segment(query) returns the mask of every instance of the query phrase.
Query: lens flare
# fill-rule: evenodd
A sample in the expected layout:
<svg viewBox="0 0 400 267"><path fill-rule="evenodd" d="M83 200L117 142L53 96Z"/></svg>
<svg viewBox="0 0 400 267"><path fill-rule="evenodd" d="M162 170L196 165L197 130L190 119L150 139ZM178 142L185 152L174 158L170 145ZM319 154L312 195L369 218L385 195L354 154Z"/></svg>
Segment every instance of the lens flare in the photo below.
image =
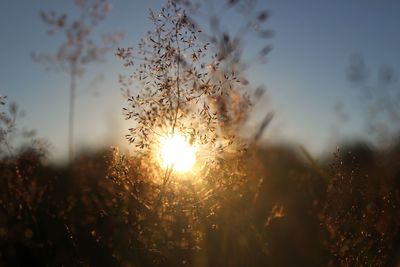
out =
<svg viewBox="0 0 400 267"><path fill-rule="evenodd" d="M197 147L190 144L184 136L176 133L175 135L161 137L159 141L159 156L160 164L162 168L172 167L176 171L182 173L190 171L193 167L196 161Z"/></svg>

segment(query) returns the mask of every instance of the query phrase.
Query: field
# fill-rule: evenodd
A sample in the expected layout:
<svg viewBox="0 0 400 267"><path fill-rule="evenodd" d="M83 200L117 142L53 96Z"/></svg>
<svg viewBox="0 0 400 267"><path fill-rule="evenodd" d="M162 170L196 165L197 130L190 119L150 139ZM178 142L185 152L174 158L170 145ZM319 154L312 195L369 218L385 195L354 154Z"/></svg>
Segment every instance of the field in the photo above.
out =
<svg viewBox="0 0 400 267"><path fill-rule="evenodd" d="M23 94L9 91L0 95L0 266L238 266L400 266L400 142L398 137L400 121L400 98L395 67L383 67L378 74L380 82L371 84L371 72L362 56L352 56L346 73L349 84L355 87L359 102L352 102L361 114L352 125L346 124L348 113L339 101L334 107L336 130L345 125L355 131L358 124L363 126L365 136L337 141L335 150L325 144L325 153L312 153L308 149L313 143L303 144L295 139L282 142L272 127L280 112L271 108L265 84L257 85L252 80L256 73L264 73L262 65L268 62L276 33L269 26L271 13L256 1L225 1L221 6L204 1L160 1L155 9L150 9L147 16L149 27L135 45L123 41L127 34L100 25L112 19L113 6L105 0L78 0L59 6L60 11L40 11L38 18L44 25L49 39L58 36L60 44L55 51L33 52L30 59L38 69L45 65L44 76L47 80L54 74L47 70L55 70L64 74L64 99L67 109L62 111L64 130L48 123L46 127L58 129L43 134L57 140L59 134L66 138L56 144L64 149L61 159L53 157L51 141L24 126L24 114L13 100L24 99ZM102 86L87 82L92 68L98 68L112 56L120 65L117 87L124 100L120 115L129 126L122 131L110 130L126 140L124 144L104 142L91 149L77 149L95 137L83 132L94 130L95 121L107 121L103 115L89 116L90 123L80 123L93 106L91 100L80 95ZM305 117L300 131L307 131L313 137L326 122L321 113L312 118ZM51 121L59 112L49 110L53 99L46 95L40 109L43 119ZM101 105L115 105L111 98L105 97ZM316 129L305 126L314 119ZM101 30L114 30L104 35L97 35ZM14 82L15 77L3 77L4 81ZM33 96L31 102L40 101L41 97ZM86 91L81 84L91 84ZM315 104L316 113L323 109ZM220 8L219 16L211 15ZM321 100L323 95L316 95L315 100ZM115 12L121 12L115 2ZM140 1L133 6L143 7Z"/></svg>

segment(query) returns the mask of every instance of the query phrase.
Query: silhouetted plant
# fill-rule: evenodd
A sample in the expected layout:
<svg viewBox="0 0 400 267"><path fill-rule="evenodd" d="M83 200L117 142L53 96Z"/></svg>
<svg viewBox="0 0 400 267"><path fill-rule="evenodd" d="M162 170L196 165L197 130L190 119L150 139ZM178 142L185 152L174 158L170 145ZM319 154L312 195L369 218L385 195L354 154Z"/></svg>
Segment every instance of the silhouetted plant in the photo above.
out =
<svg viewBox="0 0 400 267"><path fill-rule="evenodd" d="M116 55L124 61L124 66L135 70L120 76L121 87L128 101L128 107L124 108L125 119L134 121L126 137L135 147L135 155L120 154L116 149L110 161L109 178L115 181L121 190L121 199L127 203L135 203L133 208L127 211L127 220L133 222L140 245L157 254L161 262L173 262L176 256L180 266L184 262L193 263L193 254L200 254L207 250L204 246L207 233L219 230L219 222L227 226L228 217L243 228L246 221L238 219L239 214L231 209L243 199L252 199L257 187L250 185L246 164L246 144L237 134L247 120L254 98L260 98L263 89L254 90L246 78L245 67L242 58L242 42L240 35L231 40L229 33L222 33L215 29L208 33L204 32L193 19L192 13L188 14L185 9L191 9L190 2L168 1L159 12L150 11L150 18L155 28L142 39L137 50L133 48L118 48ZM154 154L162 137L176 134L183 135L189 143L199 146L198 160L202 166L191 174L177 174L172 166L162 169ZM259 137L271 119L269 115L255 136ZM256 20L265 21L268 15L264 11ZM182 250L194 252L183 254L185 258L178 256ZM263 56L268 54L270 47L262 49ZM256 24L252 24L243 30L242 35ZM225 217L221 215L230 210L232 215ZM256 230L245 233L254 237ZM137 92L133 94L133 88L138 88ZM247 212L244 207L239 211Z"/></svg>
<svg viewBox="0 0 400 267"><path fill-rule="evenodd" d="M348 79L352 82L354 86L358 91L361 102L366 119L366 128L368 133L372 135L379 144L388 145L393 144L400 135L400 88L398 82L398 75L393 67L385 66L381 67L377 75L376 79L372 78L371 70L366 64L362 56L356 55L352 55L347 74Z"/></svg>
<svg viewBox="0 0 400 267"><path fill-rule="evenodd" d="M0 153L3 157L7 152L10 157L12 154L12 150L10 142L10 140L12 136L15 131L15 122L17 115L16 109L16 105L14 104L9 106L9 114L1 110L0 117ZM4 106L5 104L6 106L6 96L1 96L0 99L0 105Z"/></svg>
<svg viewBox="0 0 400 267"><path fill-rule="evenodd" d="M43 139L36 137L36 131L34 130L21 129L17 127L17 119L23 117L26 112L20 111L16 103L12 102L7 105L6 100L8 96L0 96L0 108L6 106L9 108L5 111L1 110L0 113L0 158L4 158L15 159L19 154L25 150L35 150L39 155L43 156L47 155L47 151L49 144Z"/></svg>
<svg viewBox="0 0 400 267"><path fill-rule="evenodd" d="M80 13L77 18L71 18L71 15L64 13L60 13L53 11L40 13L41 18L48 28L47 35L53 35L61 32L64 36L64 41L54 54L34 53L32 55L33 60L37 62L45 63L49 69L65 71L69 76L70 83L69 88L69 109L68 132L69 160L73 159L74 133L75 103L78 92L78 87L77 83L84 73L85 70L89 64L103 61L107 52L115 46L122 38L122 33L111 33L105 34L100 38L100 42L95 41L98 37L94 35L94 30L99 23L104 20L112 8L111 4L104 0L74 0L73 3L78 9Z"/></svg>
<svg viewBox="0 0 400 267"><path fill-rule="evenodd" d="M120 83L129 103L128 107L124 108L126 119L133 119L135 123L127 136L128 140L141 150L150 151L158 141L159 136L168 136L177 131L185 136L191 143L200 144L204 164L214 160L215 156L233 147L233 151L244 149L236 137L240 128L246 120L253 100L250 96L252 91L244 72L244 64L242 60L242 42L240 35L231 40L229 33L221 33L216 29L210 33L204 33L186 13L180 6L181 2L169 1L166 7L159 13L150 12L150 17L155 26L155 30L150 32L142 39L137 52L132 48L119 48L117 54L123 60L126 67L134 66L134 62L139 62L137 69L127 76L120 76ZM249 28L261 31L256 22L250 23L245 21L246 28L239 34L243 34ZM256 21L265 21L268 16L268 12L262 12L257 16ZM133 94L131 90L134 86L139 87L139 93ZM255 93L258 99L262 93L262 89L258 88ZM260 52L265 56L269 51L269 46ZM190 8L190 2L183 2L184 7ZM215 22L216 18L211 19Z"/></svg>
<svg viewBox="0 0 400 267"><path fill-rule="evenodd" d="M34 174L48 154L48 144L42 139L36 137L35 131L20 129L17 124L17 119L24 115L24 112L20 111L15 103L11 102L6 111L0 110L0 185L1 189L0 198L0 240L1 253L0 260L1 264L13 264L15 258L9 255L15 252L15 246L26 246L32 248L44 245L38 227L37 217L36 216L46 198L46 192L49 188L49 184L44 177L39 177ZM0 96L0 104L2 107L6 106L6 97Z"/></svg>
<svg viewBox="0 0 400 267"><path fill-rule="evenodd" d="M209 44L197 40L199 31L189 19L183 10L177 6L175 2L169 2L158 15L151 11L151 18L156 27L155 31L149 33L142 41L139 52L143 59L138 68L135 72L133 78L141 82L140 86L145 86L136 96L131 96L129 82L122 82L130 105L125 109L126 119L134 119L136 123L135 127L131 128L128 137L129 141L134 142L138 148L150 148L157 140L159 135L172 135L175 131L191 137L192 142L213 147L222 147L221 140L226 139L229 144L233 138L221 132L219 127L229 120L228 115L219 113L214 103L227 92L236 78L233 73L216 81L217 77L213 75L213 71L218 72L220 62L217 58L205 59ZM119 49L117 54L125 60L125 65L133 64L131 53L132 49Z"/></svg>

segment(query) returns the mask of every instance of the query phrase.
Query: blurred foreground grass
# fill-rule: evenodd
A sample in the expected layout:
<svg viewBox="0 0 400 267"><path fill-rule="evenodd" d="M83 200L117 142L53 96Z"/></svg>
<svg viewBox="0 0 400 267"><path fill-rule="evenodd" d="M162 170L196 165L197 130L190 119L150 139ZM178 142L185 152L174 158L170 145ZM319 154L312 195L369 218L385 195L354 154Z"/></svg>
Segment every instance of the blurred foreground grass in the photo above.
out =
<svg viewBox="0 0 400 267"><path fill-rule="evenodd" d="M70 166L58 167L43 164L39 155L34 150L22 152L13 160L5 158L0 162L0 266L7 266L371 266L397 266L400 261L400 145L384 151L374 149L364 144L347 145L331 157L312 161L299 149L292 147L255 147L251 148L244 165L237 169L241 178L240 189L224 172L237 162L225 162L227 168L211 170L207 177L225 181L224 187L215 185L213 193L205 192L197 199L190 194L190 184L179 195L179 202L175 193L166 191L163 204L153 206L143 200L157 197L156 185L146 182L146 174L139 159L116 154L116 151L101 151L97 153L79 156Z"/></svg>

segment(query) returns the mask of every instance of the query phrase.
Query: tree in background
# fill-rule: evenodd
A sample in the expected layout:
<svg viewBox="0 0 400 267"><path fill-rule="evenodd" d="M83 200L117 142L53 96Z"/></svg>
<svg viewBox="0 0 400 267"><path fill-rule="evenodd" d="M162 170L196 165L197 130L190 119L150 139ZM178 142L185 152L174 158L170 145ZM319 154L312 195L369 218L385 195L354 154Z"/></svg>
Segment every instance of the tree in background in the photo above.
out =
<svg viewBox="0 0 400 267"><path fill-rule="evenodd" d="M111 4L104 0L74 0L73 3L79 11L79 15L76 19L66 13L61 13L53 11L40 13L40 17L48 29L48 35L63 34L64 41L62 43L54 54L38 53L33 53L32 57L34 61L46 64L49 69L61 70L67 73L70 81L69 90L69 109L68 132L69 160L72 161L74 154L74 134L75 104L78 93L78 87L77 83L84 73L85 70L89 64L103 61L106 54L120 41L123 36L121 33L110 33L95 37L94 30L100 22L104 20L112 8Z"/></svg>

